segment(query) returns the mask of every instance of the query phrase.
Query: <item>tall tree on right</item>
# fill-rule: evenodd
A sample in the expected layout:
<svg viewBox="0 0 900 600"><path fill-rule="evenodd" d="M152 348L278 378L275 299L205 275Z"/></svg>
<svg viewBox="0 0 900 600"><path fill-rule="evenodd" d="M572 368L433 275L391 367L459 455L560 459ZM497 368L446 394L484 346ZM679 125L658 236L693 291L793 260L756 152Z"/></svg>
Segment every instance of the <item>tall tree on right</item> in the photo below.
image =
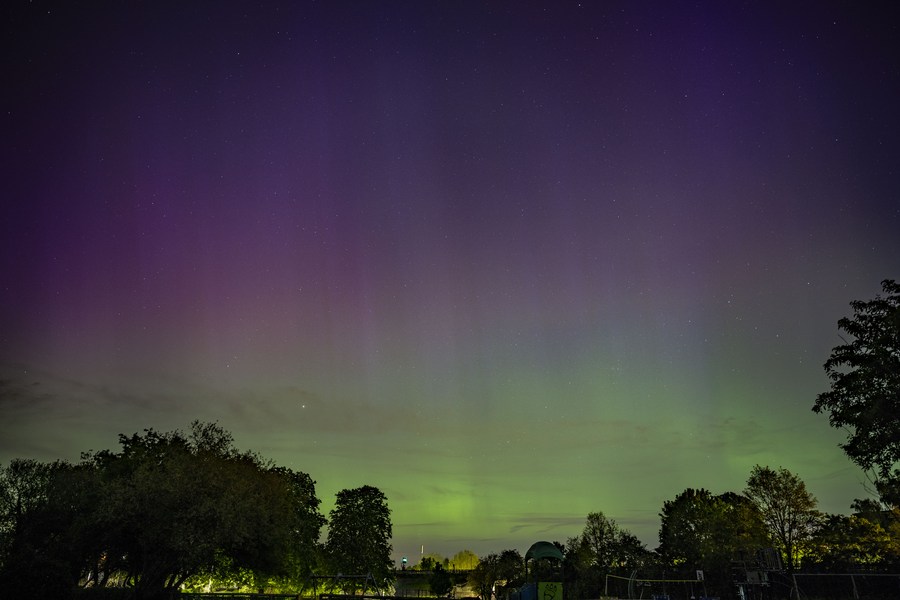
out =
<svg viewBox="0 0 900 600"><path fill-rule="evenodd" d="M854 313L852 318L843 318L838 321L838 328L853 338L834 348L824 366L831 383L831 390L818 395L813 410L818 413L828 412L831 426L848 430L848 441L840 446L852 461L874 475L875 485L883 502L896 507L900 506L900 405L900 284L893 280L884 280L881 285L884 295L877 295L870 301L854 301L850 303Z"/></svg>
<svg viewBox="0 0 900 600"><path fill-rule="evenodd" d="M752 469L744 494L758 509L767 528L771 539L782 553L787 571L793 574L799 553L803 545L812 537L821 514L816 510L817 500L806 488L805 484L799 476L782 467L777 470L757 465Z"/></svg>

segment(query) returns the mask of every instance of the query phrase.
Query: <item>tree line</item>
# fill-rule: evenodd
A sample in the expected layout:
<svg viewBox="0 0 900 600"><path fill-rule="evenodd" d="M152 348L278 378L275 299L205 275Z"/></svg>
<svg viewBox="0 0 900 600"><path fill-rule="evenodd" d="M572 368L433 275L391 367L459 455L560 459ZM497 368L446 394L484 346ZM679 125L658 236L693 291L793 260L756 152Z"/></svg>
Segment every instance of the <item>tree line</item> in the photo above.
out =
<svg viewBox="0 0 900 600"><path fill-rule="evenodd" d="M665 501L660 512L659 546L652 550L602 511L588 513L582 533L563 542L553 542L564 557L561 565L533 564L531 580L550 577L564 581L566 598L597 598L605 595L608 575L628 577L639 571L643 578L696 579L701 571L704 594L724 598L737 597L737 583L747 576L746 571L768 570L783 577L801 568L807 572L840 573L867 571L900 573L900 506L886 508L874 500L856 500L851 516L828 514L816 510L817 502L800 477L786 469L757 465L752 469L743 492L713 493L705 489L687 488L672 499ZM484 600L505 597L526 582L525 562L518 550L509 549L481 557L468 576L468 586ZM413 568L433 568L449 561L430 554ZM777 590L766 597L782 597ZM790 588L783 588L785 598Z"/></svg>
<svg viewBox="0 0 900 600"><path fill-rule="evenodd" d="M835 347L823 366L832 386L817 397L812 411L828 414L830 424L847 432L848 440L841 446L850 459L864 470L872 483L870 497L853 500L850 515L818 512L817 502L800 477L786 469L755 465L741 494L732 491L716 494L704 489L688 488L664 504L660 513L659 546L652 552L633 535L601 512L589 513L582 533L563 544L554 542L564 554L562 570L567 597L596 598L604 594L605 576L612 574L654 573L661 578L672 576L690 579L703 572L703 588L712 596L735 597L736 583L749 570L770 570L789 574L801 569L811 572L834 573L863 572L900 573L900 357L900 283L885 279L874 299L851 301L853 315L837 321L842 343ZM484 600L489 600L489 590L519 586L524 576L521 557L514 549L482 557L469 582ZM767 597L789 597L790 589L772 590Z"/></svg>
<svg viewBox="0 0 900 600"><path fill-rule="evenodd" d="M702 571L707 594L733 598L741 569L773 570L789 574L799 569L813 572L836 573L859 572L900 573L900 358L900 284L888 278L881 282L882 292L870 300L851 301L852 315L837 321L841 343L833 349L824 366L831 389L818 395L811 410L829 415L829 424L847 432L847 441L841 445L847 456L864 470L872 484L869 497L852 501L850 515L822 513L800 477L786 469L757 465L751 470L744 491L715 494L707 490L688 488L663 505L660 515L659 546L651 552L633 535L601 512L589 513L582 533L563 544L554 542L564 553L562 576L566 581L566 597L596 598L604 594L605 577L611 574L654 573L661 578L694 578ZM521 558L509 550L482 558L473 575L472 586L487 600L486 591L498 585L515 586L521 581L522 571L514 571ZM789 597L789 590L771 589L768 597Z"/></svg>
<svg viewBox="0 0 900 600"><path fill-rule="evenodd" d="M302 591L325 579L351 593L365 586L384 588L394 576L390 545L392 526L386 496L373 486L341 490L327 520L321 513L313 479L307 474L276 465L254 453L236 449L231 435L216 424L193 422L188 433L146 430L141 434L119 435L119 451L86 452L77 464L16 459L0 471L0 590L9 598L71 598L77 590L123 589L135 600L173 597L179 589L233 588ZM643 570L669 575L703 572L705 591L725 597L733 595L736 563L790 573L798 569L841 573L860 569L900 573L900 284L886 279L874 300L850 302L855 314L837 323L848 338L835 348L824 366L832 388L818 396L812 410L828 413L831 425L848 431L844 452L872 478L874 497L853 501L851 515L822 514L801 478L783 467L754 466L741 493L688 488L662 505L658 547L652 551L602 512L589 513L582 534L556 545L564 557L562 566L538 561L531 568L565 580L566 597L597 598L608 575ZM480 557L467 552L459 556L471 569L467 583L482 599L501 598L525 580L525 561L516 549ZM441 562L432 557L435 594L447 594L449 580ZM320 532L328 524L327 540L320 542Z"/></svg>
<svg viewBox="0 0 900 600"><path fill-rule="evenodd" d="M184 587L208 591L214 586L255 589L301 589L322 573L364 574L379 582L391 577L391 516L384 493L372 486L341 490L328 520L321 514L313 480L308 474L275 465L254 453L235 449L231 434L216 424L193 422L189 433L146 430L141 434L119 435L120 451L85 452L77 465L62 461L45 463L17 458L0 471L0 590L9 598L69 598L75 589L125 588L135 600L168 598ZM351 588L361 582L353 577L341 584ZM327 521L327 540L320 544L320 534Z"/></svg>

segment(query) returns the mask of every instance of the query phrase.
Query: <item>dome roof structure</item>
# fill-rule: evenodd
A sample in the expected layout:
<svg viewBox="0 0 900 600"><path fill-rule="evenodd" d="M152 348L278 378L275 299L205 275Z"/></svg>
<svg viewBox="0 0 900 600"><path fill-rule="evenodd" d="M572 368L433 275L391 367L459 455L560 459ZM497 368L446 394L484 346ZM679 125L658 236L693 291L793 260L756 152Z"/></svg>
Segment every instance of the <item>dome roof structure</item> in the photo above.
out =
<svg viewBox="0 0 900 600"><path fill-rule="evenodd" d="M563 561L563 556L559 549L551 542L543 541L538 541L533 544L525 554L525 559L526 563L530 558L535 560L545 558Z"/></svg>

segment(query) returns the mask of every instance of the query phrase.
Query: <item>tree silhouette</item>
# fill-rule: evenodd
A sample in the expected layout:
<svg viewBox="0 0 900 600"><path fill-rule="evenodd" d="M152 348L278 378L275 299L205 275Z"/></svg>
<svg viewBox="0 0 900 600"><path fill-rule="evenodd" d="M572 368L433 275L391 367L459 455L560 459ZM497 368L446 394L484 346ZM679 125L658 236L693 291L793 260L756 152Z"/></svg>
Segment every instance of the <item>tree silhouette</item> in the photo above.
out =
<svg viewBox="0 0 900 600"><path fill-rule="evenodd" d="M817 502L814 496L807 491L805 484L797 475L783 468L775 470L757 465L752 469L744 494L758 508L769 531L770 538L782 553L788 573L794 572L797 557L803 544L811 538L820 515L816 509Z"/></svg>
<svg viewBox="0 0 900 600"><path fill-rule="evenodd" d="M824 366L832 388L817 397L813 410L818 413L827 412L831 426L848 430L848 440L841 446L850 459L864 469L874 472L875 484L884 502L900 507L900 471L896 468L900 457L900 284L892 280L885 280L881 283L884 296L878 295L871 301L854 301L850 303L854 313L852 318L843 318L838 321L839 329L852 337L833 349Z"/></svg>
<svg viewBox="0 0 900 600"><path fill-rule="evenodd" d="M382 586L393 577L393 564L390 557L391 549L392 526L386 497L379 489L371 486L364 486L359 488L342 490L337 493L335 506L330 515L326 548L331 569L334 575L372 577L377 585Z"/></svg>
<svg viewBox="0 0 900 600"><path fill-rule="evenodd" d="M29 578L39 568L41 576L30 581L53 582L53 588L40 593L45 597L65 598L78 580L89 580L92 587L105 587L114 576L119 583L133 588L135 599L171 597L191 576L244 571L259 581L307 572L322 522L312 480L305 474L271 466L254 454L235 450L230 434L213 424L194 423L188 436L178 431L162 433L149 429L140 434L120 435L120 451L87 452L79 465L58 462L51 465L16 460L0 473L0 531L0 583L5 591L16 590L19 582L27 584L19 597L27 598Z"/></svg>

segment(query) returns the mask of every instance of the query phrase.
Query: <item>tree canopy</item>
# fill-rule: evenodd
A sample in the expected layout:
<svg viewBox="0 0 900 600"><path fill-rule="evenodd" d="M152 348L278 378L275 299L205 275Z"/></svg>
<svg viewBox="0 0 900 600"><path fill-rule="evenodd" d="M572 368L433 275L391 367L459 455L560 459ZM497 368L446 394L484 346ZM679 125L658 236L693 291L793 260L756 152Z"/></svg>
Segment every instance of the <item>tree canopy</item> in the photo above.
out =
<svg viewBox="0 0 900 600"><path fill-rule="evenodd" d="M70 594L79 577L78 561L72 559L73 543L64 523L71 517L76 524L73 511L66 509L65 494L61 493L58 474L71 466L60 462L48 464L26 459L16 459L0 471L0 587L7 596L25 599L43 597L64 598Z"/></svg>
<svg viewBox="0 0 900 600"><path fill-rule="evenodd" d="M113 581L133 588L136 599L168 597L191 577L225 570L246 570L259 580L275 577L289 578L308 573L322 522L313 482L308 475L273 466L253 454L236 450L230 434L214 424L192 423L189 435L178 431L160 433L151 429L119 438L121 450L85 453L81 464L56 463L42 468L36 463L14 462L2 473L3 537L0 572L3 583L15 587L20 579L27 578L36 557L46 557L54 563L54 579L71 589L78 581L101 587Z"/></svg>
<svg viewBox="0 0 900 600"><path fill-rule="evenodd" d="M613 571L623 569L632 570L643 565L650 553L634 534L619 526L615 520L606 516L602 511L588 513L581 535L567 539L564 549L564 569L569 579L566 586L578 594L594 597L601 592L605 576Z"/></svg>
<svg viewBox="0 0 900 600"><path fill-rule="evenodd" d="M371 576L379 587L393 578L393 564L391 558L392 525L386 496L377 488L370 485L353 489L344 489L337 493L335 506L330 514L326 549L332 572L348 576Z"/></svg>
<svg viewBox="0 0 900 600"><path fill-rule="evenodd" d="M889 565L894 570L900 563L900 524L895 513L891 522L885 527L879 520L863 514L857 513L850 515L826 515L811 540L803 562L812 562L816 569L837 572L846 572L861 568L872 569Z"/></svg>
<svg viewBox="0 0 900 600"><path fill-rule="evenodd" d="M481 558L477 564L468 574L468 584L479 596L483 600L489 600L493 597L503 597L505 591L517 588L523 583L525 574L523 557L516 549L507 549L499 553L491 553Z"/></svg>
<svg viewBox="0 0 900 600"><path fill-rule="evenodd" d="M831 389L818 395L812 410L818 413L827 412L831 426L848 430L848 439L841 446L850 459L863 468L874 473L878 489L884 501L900 507L900 471L896 468L900 457L900 284L893 280L883 280L882 294L869 301L852 301L853 316L840 319L837 326L851 338L834 348L823 366L831 383Z"/></svg>
<svg viewBox="0 0 900 600"><path fill-rule="evenodd" d="M744 496L730 492L714 495L707 490L687 488L671 501L665 501L661 514L660 545L658 551L665 561L673 565L683 564L690 568L709 570L726 566L740 551L753 551L768 545L768 539L761 515L755 505Z"/></svg>
<svg viewBox="0 0 900 600"><path fill-rule="evenodd" d="M581 535L581 542L588 550L590 558L593 563L605 568L616 567L634 567L639 565L641 560L646 555L646 550L642 543L632 534L618 525L615 520L606 516L601 512L592 512L587 515L586 522Z"/></svg>
<svg viewBox="0 0 900 600"><path fill-rule="evenodd" d="M476 592L481 600L489 600L491 599L495 584L500 577L499 570L500 557L495 552L482 557L478 563L469 574L468 579L469 586Z"/></svg>
<svg viewBox="0 0 900 600"><path fill-rule="evenodd" d="M777 470L757 465L752 469L744 494L757 507L768 530L770 538L782 553L788 572L793 572L799 553L804 543L811 538L820 515L816 509L817 502L815 497L807 491L805 484L797 475L783 468Z"/></svg>
<svg viewBox="0 0 900 600"><path fill-rule="evenodd" d="M194 422L188 433L147 431L119 437L119 450L86 453L78 464L17 459L0 469L0 590L21 600L52 598L68 600L76 586L131 588L134 600L171 598L180 586L196 591L213 582L242 590L297 591L321 575L342 576L335 579L352 592L365 585L383 589L393 578L391 513L385 495L372 485L338 492L324 546L317 542L324 523L313 481L307 474L275 465L253 453L236 450L231 435L217 425ZM533 559L530 572L518 550L510 549L481 558L466 549L448 559L435 554L424 556L419 565L436 571L428 583L434 593L445 595L455 576L449 569L469 569L469 585L483 598L508 595L528 580L550 581L549 577L562 577L569 598L591 598L605 593L605 578L633 581L636 572L692 579L697 569L705 571L704 589L723 594L733 587L733 564L770 546L778 547L789 570L795 570L802 555L804 567L847 572L854 569L895 570L900 561L900 509L887 510L875 500L856 500L853 515L821 515L803 481L789 470L754 466L743 494L689 488L662 506L659 549L650 553L638 539L600 511L588 514L582 533L565 543L536 542L526 556ZM562 551L563 567L540 558L551 546Z"/></svg>
<svg viewBox="0 0 900 600"><path fill-rule="evenodd" d="M478 564L479 560L478 556L470 550L465 549L458 552L452 557L449 560L451 568L457 570L471 570Z"/></svg>
<svg viewBox="0 0 900 600"><path fill-rule="evenodd" d="M449 595L453 589L453 582L450 573L439 564L436 564L432 574L429 578L429 589L434 596L439 597L445 597Z"/></svg>

